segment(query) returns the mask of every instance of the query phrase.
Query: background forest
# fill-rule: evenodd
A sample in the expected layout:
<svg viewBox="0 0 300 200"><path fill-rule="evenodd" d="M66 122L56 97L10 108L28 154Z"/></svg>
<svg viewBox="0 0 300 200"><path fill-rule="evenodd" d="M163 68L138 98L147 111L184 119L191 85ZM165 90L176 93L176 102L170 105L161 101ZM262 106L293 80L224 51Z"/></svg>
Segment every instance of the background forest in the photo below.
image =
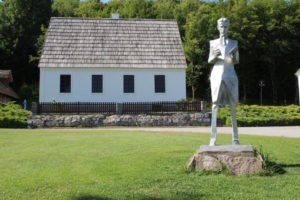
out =
<svg viewBox="0 0 300 200"><path fill-rule="evenodd" d="M22 99L26 98L30 100L37 99L38 95L38 83L39 75L38 64L47 27L52 16L61 17L77 17L110 18L112 13L119 12L122 18L174 19L178 22L188 64L187 75L188 96L191 98L202 99L210 101L209 78L211 67L207 62L209 46L208 41L218 37L218 32L216 28L216 19L225 16L231 20L231 26L229 37L239 40L240 58L240 64L236 66L240 84L240 101L249 104L258 104L260 100L260 81L264 81L263 94L264 104L297 104L297 85L295 73L300 66L300 0L229 0L225 1L177 0L112 0L107 3L103 3L98 0L88 0L84 1L76 0L3 0L0 3L0 69L12 69L15 81L13 86L18 92Z"/></svg>

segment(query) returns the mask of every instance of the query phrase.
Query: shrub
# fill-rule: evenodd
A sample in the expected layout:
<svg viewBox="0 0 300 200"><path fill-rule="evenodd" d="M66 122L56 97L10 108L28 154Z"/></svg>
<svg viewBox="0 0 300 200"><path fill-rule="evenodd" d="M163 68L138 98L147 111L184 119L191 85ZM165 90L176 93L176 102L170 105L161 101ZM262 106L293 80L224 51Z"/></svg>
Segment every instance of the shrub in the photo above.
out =
<svg viewBox="0 0 300 200"><path fill-rule="evenodd" d="M6 103L0 103L0 128L23 128L27 127L27 119L31 112L25 110L24 111L20 105L16 104L13 102L10 102Z"/></svg>
<svg viewBox="0 0 300 200"><path fill-rule="evenodd" d="M300 106L293 105L287 106L266 106L250 105L252 106L245 105L241 105L237 107L237 120L239 126L277 126L300 125ZM229 108L224 108L220 110L218 118L221 124L229 126L231 125L231 121L230 112Z"/></svg>

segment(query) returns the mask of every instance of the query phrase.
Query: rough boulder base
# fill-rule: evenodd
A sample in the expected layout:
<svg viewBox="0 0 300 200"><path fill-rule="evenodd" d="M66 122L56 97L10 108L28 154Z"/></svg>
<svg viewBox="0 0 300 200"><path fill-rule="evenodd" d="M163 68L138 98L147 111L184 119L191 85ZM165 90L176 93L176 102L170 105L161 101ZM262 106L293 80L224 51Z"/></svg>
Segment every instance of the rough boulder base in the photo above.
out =
<svg viewBox="0 0 300 200"><path fill-rule="evenodd" d="M263 169L263 160L260 155L256 155L252 145L223 145L215 146L201 145L199 153L195 154L190 160L187 167L190 169L195 169L196 171L200 171L205 170L210 171L221 172L225 167L229 170L232 175L242 176L245 175L249 175L261 172Z"/></svg>

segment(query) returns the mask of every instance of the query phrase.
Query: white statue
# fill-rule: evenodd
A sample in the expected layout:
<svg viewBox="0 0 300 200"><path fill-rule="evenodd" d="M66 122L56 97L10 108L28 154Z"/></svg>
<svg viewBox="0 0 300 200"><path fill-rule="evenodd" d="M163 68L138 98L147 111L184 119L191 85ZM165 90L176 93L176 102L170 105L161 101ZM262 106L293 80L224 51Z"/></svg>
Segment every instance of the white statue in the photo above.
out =
<svg viewBox="0 0 300 200"><path fill-rule="evenodd" d="M216 145L217 133L217 117L218 107L221 105L229 105L231 112L232 123L233 131L232 139L234 144L239 144L237 124L236 117L236 106L238 102L238 79L236 73L234 69L234 64L237 64L239 62L238 41L227 38L227 34L229 27L229 20L225 18L222 18L217 21L217 27L220 33L220 38L210 41L210 50L208 62L214 65L211 74L210 78L212 99L212 109L211 130L211 134L210 145L212 146Z"/></svg>

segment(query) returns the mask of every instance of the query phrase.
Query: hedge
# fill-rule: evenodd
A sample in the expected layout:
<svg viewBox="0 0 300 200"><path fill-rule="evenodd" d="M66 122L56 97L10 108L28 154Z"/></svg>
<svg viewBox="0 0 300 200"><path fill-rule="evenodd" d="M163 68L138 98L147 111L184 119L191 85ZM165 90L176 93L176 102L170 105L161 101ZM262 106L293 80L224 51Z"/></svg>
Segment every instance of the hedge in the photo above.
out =
<svg viewBox="0 0 300 200"><path fill-rule="evenodd" d="M23 109L22 108L20 105L16 104L13 102L9 102L7 103L0 103L0 128L23 128L27 127L27 118L32 113L28 111Z"/></svg>
<svg viewBox="0 0 300 200"><path fill-rule="evenodd" d="M237 107L237 116L238 126L283 126L300 125L300 106L295 105L285 106L266 106L250 105L252 106L245 105L241 105ZM231 126L231 121L230 112L229 108L221 108L219 114L218 119L220 123L227 126Z"/></svg>

